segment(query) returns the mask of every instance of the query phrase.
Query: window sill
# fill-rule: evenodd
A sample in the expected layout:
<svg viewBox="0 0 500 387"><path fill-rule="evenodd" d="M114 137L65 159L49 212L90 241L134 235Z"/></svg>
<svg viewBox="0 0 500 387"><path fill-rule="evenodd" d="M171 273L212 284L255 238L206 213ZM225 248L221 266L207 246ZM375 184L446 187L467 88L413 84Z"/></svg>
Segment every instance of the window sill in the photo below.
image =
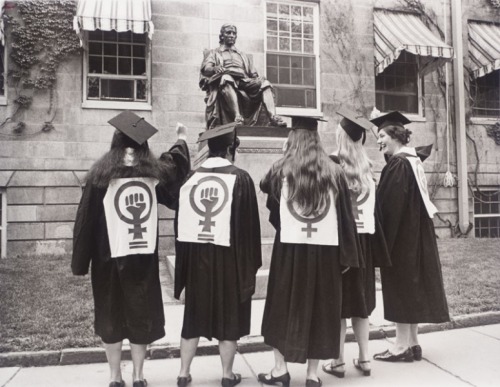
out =
<svg viewBox="0 0 500 387"><path fill-rule="evenodd" d="M99 101L87 100L82 103L82 108L95 109L102 109L125 110L132 110L151 111L152 107L149 103L141 102L131 102L109 101Z"/></svg>
<svg viewBox="0 0 500 387"><path fill-rule="evenodd" d="M474 124L492 125L496 123L500 120L499 118L491 117L471 117L470 120L471 123Z"/></svg>

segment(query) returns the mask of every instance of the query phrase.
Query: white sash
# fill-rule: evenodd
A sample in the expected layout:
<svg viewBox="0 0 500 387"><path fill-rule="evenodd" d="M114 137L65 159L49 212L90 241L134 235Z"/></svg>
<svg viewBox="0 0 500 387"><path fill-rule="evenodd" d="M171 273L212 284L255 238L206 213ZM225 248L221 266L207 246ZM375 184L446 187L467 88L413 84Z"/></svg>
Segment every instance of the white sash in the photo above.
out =
<svg viewBox="0 0 500 387"><path fill-rule="evenodd" d="M330 192L328 203L324 211L317 215L313 215L305 217L300 214L301 212L296 203L287 200L288 194L288 185L285 180L283 183L280 205L281 232L280 237L282 243L305 244L321 245L338 246L338 231L336 207L332 192Z"/></svg>
<svg viewBox="0 0 500 387"><path fill-rule="evenodd" d="M438 212L437 208L435 206L431 201L429 197L427 186L427 182L423 165L422 161L417 157L413 157L411 156L407 158L410 163L418 185L420 193L427 211L430 218L433 218L433 215Z"/></svg>
<svg viewBox="0 0 500 387"><path fill-rule="evenodd" d="M230 225L233 194L236 176L231 174L196 172L181 188L180 192L178 222L178 240L183 242L204 243L210 243L223 246L230 246Z"/></svg>
<svg viewBox="0 0 500 387"><path fill-rule="evenodd" d="M155 187L158 183L158 179L150 178L123 178L111 180L103 201L111 254L112 258L120 257L135 254L153 254L156 247L158 218L157 211L157 201Z"/></svg>
<svg viewBox="0 0 500 387"><path fill-rule="evenodd" d="M375 233L375 183L370 179L370 184L369 191L360 194L355 200L351 200L354 218L356 223L358 233L362 233L373 234ZM355 199L354 198L351 194L351 199Z"/></svg>

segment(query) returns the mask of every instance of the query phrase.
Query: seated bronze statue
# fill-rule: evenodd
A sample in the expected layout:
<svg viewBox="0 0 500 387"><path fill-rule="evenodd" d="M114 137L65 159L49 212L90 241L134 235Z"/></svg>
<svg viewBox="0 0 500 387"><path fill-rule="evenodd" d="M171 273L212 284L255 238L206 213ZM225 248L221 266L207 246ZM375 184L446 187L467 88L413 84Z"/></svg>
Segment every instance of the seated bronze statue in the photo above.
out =
<svg viewBox="0 0 500 387"><path fill-rule="evenodd" d="M249 126L286 126L285 122L275 114L275 104L271 83L264 78L259 76L253 65L251 58L234 46L237 36L237 29L234 25L224 24L221 28L219 38L220 47L204 51L204 58L200 71L200 87L207 92L206 103L206 115L207 129L233 122Z"/></svg>

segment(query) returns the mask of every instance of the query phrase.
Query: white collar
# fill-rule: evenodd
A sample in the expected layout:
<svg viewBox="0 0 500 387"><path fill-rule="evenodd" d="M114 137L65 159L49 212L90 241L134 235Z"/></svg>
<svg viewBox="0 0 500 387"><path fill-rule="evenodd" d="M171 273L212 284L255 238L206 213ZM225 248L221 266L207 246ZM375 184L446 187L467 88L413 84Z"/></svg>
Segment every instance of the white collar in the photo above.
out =
<svg viewBox="0 0 500 387"><path fill-rule="evenodd" d="M215 168L229 166L233 164L228 160L224 158L218 157L213 157L206 159L201 165L201 167L206 168Z"/></svg>
<svg viewBox="0 0 500 387"><path fill-rule="evenodd" d="M397 151L393 154L404 153L406 153L416 157L417 155L415 149L416 148L403 146Z"/></svg>

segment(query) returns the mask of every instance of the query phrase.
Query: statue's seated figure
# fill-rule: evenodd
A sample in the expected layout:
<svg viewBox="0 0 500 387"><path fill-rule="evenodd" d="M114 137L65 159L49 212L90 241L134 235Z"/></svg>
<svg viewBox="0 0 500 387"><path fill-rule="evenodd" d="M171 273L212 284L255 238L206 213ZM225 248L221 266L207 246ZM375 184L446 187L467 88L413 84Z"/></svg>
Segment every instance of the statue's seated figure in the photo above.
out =
<svg viewBox="0 0 500 387"><path fill-rule="evenodd" d="M234 46L237 36L237 29L234 25L224 24L221 28L219 38L220 47L210 50L205 50L203 62L200 71L200 87L207 92L206 105L206 115L207 129L217 126L234 122L250 126L286 126L282 119L275 114L275 104L271 83L263 77L259 77L250 57Z"/></svg>

